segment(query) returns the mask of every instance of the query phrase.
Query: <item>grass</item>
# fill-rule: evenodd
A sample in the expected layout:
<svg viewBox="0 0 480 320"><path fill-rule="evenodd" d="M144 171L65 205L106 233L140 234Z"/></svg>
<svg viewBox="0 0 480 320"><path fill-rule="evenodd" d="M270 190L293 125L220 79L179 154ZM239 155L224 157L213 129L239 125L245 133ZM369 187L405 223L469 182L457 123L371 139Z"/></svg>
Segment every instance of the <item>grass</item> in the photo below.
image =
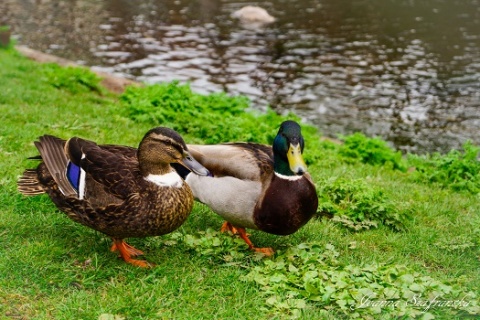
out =
<svg viewBox="0 0 480 320"><path fill-rule="evenodd" d="M36 163L26 158L37 154L32 142L40 135L47 133L66 138L75 135L101 142L136 146L145 132L152 127L163 124L179 130L187 142L257 141L269 144L283 118L272 112L261 114L245 112L249 102L240 97L229 97L223 94L201 96L176 83L142 88L131 88L119 97L101 88L96 77L84 70L37 64L22 57L11 48L0 51L0 168L4 174L0 179L0 318L13 319L281 319L395 318L454 319L478 316L480 277L480 207L478 163L472 155L474 147L467 144L466 152L454 151L447 155L400 156L380 140L358 135L343 138L347 143L338 145L322 140L314 128L302 125L306 141L305 157L319 194L321 209L318 216L294 235L283 238L251 230L252 239L256 245L273 247L278 251L273 258L263 258L248 251L244 243L233 237L217 232L223 221L203 204L197 204L186 223L170 235L144 239L130 239L131 244L145 251L147 259L157 265L154 269L143 270L125 264L109 251L110 240L103 235L73 222L55 208L47 196L25 197L16 192L16 180L25 168L33 167Z"/></svg>

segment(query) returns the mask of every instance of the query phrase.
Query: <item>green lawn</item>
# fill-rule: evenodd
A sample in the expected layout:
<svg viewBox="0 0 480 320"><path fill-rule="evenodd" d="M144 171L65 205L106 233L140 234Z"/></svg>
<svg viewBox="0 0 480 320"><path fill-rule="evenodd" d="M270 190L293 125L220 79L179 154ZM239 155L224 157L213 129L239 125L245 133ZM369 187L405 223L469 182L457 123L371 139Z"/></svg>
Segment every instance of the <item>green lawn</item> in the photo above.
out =
<svg viewBox="0 0 480 320"><path fill-rule="evenodd" d="M91 73L77 69L38 64L22 57L12 49L1 49L0 54L0 167L3 175L0 179L0 319L282 319L395 318L450 319L480 316L480 256L480 167L473 154L478 150L467 145L465 151L455 151L447 155L401 156L390 149L380 140L357 135L344 138L344 146L324 141L314 128L302 124L306 141L305 158L317 187L320 200L319 216L293 236L280 237L251 230L251 239L257 246L270 246L278 251L273 258L265 258L249 252L243 242L229 235L218 233L222 220L202 204L196 204L190 217L182 227L170 235L144 239L130 239L129 243L144 251L148 260L157 266L146 270L128 265L109 251L110 238L71 221L54 207L47 196L25 197L16 191L16 181L25 168L33 168L37 163L26 158L37 154L33 142L39 136L46 133L65 138L76 135L99 142L136 146L145 132L154 126L164 125L177 129L188 143L213 143L237 140L270 143L283 119L274 113L256 114L243 111L249 105L245 99L221 94L202 96L190 92L188 87L171 84L129 90L121 96L108 93Z"/></svg>

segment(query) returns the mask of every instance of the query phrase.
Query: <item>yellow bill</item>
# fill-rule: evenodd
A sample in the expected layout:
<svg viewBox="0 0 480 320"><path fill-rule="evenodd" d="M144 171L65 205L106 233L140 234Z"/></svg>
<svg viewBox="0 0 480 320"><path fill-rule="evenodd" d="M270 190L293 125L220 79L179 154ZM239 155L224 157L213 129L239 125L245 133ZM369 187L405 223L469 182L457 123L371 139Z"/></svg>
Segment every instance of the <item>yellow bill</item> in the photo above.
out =
<svg viewBox="0 0 480 320"><path fill-rule="evenodd" d="M287 157L289 164L290 170L294 173L300 175L301 175L307 172L307 166L304 161L303 158L301 149L300 144L295 144L297 145L290 144L290 146L287 153Z"/></svg>

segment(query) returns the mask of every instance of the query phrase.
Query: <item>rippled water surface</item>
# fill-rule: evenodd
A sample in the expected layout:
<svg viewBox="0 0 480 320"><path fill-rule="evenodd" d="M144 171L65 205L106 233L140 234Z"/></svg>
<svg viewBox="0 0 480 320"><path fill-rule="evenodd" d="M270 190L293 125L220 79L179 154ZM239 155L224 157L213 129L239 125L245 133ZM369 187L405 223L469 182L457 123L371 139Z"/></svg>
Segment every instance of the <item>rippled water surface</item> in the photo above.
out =
<svg viewBox="0 0 480 320"><path fill-rule="evenodd" d="M480 0L276 0L255 2L236 0L179 0L147 1L96 0L82 1L3 0L0 4L0 23L11 25L20 44L143 81L154 83L174 80L189 81L193 89L199 92L225 91L249 96L255 108L264 109L268 104L280 112L293 110L328 136L358 131L385 138L398 148L407 151L447 151L451 148L459 148L468 138L480 145ZM243 25L231 17L231 13L247 4L260 5L277 19L273 24L258 28Z"/></svg>

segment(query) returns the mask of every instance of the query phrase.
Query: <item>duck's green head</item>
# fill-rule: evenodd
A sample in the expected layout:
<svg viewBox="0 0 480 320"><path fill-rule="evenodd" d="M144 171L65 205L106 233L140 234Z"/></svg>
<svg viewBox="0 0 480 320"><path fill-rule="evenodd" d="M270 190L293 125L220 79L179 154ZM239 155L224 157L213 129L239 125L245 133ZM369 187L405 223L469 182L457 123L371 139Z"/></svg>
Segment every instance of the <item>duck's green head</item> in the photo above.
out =
<svg viewBox="0 0 480 320"><path fill-rule="evenodd" d="M288 120L282 123L273 143L274 163L274 169L277 173L288 176L301 175L307 172L307 167L303 159L302 155L304 147L304 140L301 134L301 128L296 122Z"/></svg>

